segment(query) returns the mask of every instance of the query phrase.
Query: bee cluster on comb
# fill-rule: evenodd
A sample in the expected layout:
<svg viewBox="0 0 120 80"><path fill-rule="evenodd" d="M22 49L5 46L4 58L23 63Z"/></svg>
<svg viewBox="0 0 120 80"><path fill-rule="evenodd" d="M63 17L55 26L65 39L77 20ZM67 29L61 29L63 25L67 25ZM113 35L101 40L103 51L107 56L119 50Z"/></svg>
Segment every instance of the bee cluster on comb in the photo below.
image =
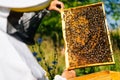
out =
<svg viewBox="0 0 120 80"><path fill-rule="evenodd" d="M105 17L105 13L103 7L103 3L98 3L96 4L89 5L85 6L82 6L74 8L64 9L62 13L61 12L62 18L62 22L63 36L65 41L66 47L66 53L65 51L66 59L66 65L68 69L78 68L83 67L99 65L108 64L112 64L114 63L112 49L111 45L110 40L108 29L106 23Z"/></svg>

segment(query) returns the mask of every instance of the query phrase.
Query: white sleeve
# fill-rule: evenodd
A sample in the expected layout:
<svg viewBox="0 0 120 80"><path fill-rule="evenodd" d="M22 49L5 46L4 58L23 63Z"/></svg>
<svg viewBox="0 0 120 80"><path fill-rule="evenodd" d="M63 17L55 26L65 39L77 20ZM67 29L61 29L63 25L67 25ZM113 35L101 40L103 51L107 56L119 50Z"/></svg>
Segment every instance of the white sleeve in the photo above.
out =
<svg viewBox="0 0 120 80"><path fill-rule="evenodd" d="M20 56L18 53L19 53L10 42L8 38L8 35L2 31L0 29L0 38L1 36L0 41L0 80L37 80L33 75L31 72L30 68L28 66L25 62ZM13 38L13 42L15 41ZM17 44L16 42L15 44ZM23 51L25 51L24 49Z"/></svg>
<svg viewBox="0 0 120 80"><path fill-rule="evenodd" d="M54 79L55 80L66 80L66 78L61 77L63 76L57 75L56 75Z"/></svg>

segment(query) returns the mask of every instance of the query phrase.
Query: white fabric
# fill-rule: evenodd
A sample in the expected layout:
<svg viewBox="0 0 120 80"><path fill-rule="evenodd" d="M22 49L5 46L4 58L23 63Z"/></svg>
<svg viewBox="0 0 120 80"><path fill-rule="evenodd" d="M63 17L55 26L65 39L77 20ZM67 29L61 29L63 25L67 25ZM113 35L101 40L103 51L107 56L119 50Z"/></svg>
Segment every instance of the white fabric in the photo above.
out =
<svg viewBox="0 0 120 80"><path fill-rule="evenodd" d="M0 30L0 80L36 80L34 76L31 74L31 70L30 69L26 64L23 59L19 56L18 52L9 41L7 35L3 32ZM24 48L23 50L25 51Z"/></svg>
<svg viewBox="0 0 120 80"><path fill-rule="evenodd" d="M0 0L0 5L1 7L14 8L20 8L33 7L39 5L39 6L45 4L43 3L47 3L51 1L49 0Z"/></svg>
<svg viewBox="0 0 120 80"><path fill-rule="evenodd" d="M56 75L54 79L55 80L65 80L67 79L60 76L61 75Z"/></svg>
<svg viewBox="0 0 120 80"><path fill-rule="evenodd" d="M46 80L45 77L46 72L45 72L43 68L39 65L34 57L27 46L23 43L9 36L8 37L8 38L11 44L14 48L16 51L17 49L17 54L19 54L19 55L22 59L28 66L31 70L33 75L38 79L45 80Z"/></svg>
<svg viewBox="0 0 120 80"><path fill-rule="evenodd" d="M7 22L7 17L9 14L9 9L0 7L0 28L1 30L6 32Z"/></svg>

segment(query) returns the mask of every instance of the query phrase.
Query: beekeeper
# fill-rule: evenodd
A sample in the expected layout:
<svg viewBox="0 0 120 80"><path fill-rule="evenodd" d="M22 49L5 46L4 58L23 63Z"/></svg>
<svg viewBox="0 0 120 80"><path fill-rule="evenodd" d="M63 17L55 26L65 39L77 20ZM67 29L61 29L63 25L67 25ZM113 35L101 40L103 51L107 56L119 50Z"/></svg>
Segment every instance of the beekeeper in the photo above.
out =
<svg viewBox="0 0 120 80"><path fill-rule="evenodd" d="M57 0L0 0L0 80L48 80L48 79L46 75L46 71L38 64L35 58L34 58L26 44L31 44L35 42L32 42L31 37L28 33L29 32L31 32L32 34L30 23L29 21L33 21L31 19L37 13L38 17L34 19L39 21L39 20L42 15L39 14L45 14L43 13L48 11L46 10L55 10L59 12L60 12L60 8L57 7L58 4L61 8L61 10L64 6L63 3ZM75 72L73 71L66 71L66 69L60 77L60 75L56 75L54 79L55 80L65 80L67 79L75 76ZM10 16L12 10L14 14L15 13L18 12L22 13L19 17L14 15ZM31 11L40 11L38 12L33 12ZM27 22L25 25L26 20L27 18ZM30 40L30 41L28 40L29 38ZM22 27L23 29L20 28ZM28 29L28 32L27 31ZM34 35L34 32L33 33ZM33 39L33 36L32 37Z"/></svg>

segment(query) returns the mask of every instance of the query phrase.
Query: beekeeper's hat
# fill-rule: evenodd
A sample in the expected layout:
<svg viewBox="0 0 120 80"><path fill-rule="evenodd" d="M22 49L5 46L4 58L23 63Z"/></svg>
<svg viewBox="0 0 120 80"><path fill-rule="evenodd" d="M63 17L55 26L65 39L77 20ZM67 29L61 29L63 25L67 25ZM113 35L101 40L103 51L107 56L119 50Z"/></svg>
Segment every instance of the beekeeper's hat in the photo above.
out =
<svg viewBox="0 0 120 80"><path fill-rule="evenodd" d="M0 7L4 7L9 8L12 10L20 12L22 12L35 11L40 10L47 7L49 4L51 0L0 0Z"/></svg>

